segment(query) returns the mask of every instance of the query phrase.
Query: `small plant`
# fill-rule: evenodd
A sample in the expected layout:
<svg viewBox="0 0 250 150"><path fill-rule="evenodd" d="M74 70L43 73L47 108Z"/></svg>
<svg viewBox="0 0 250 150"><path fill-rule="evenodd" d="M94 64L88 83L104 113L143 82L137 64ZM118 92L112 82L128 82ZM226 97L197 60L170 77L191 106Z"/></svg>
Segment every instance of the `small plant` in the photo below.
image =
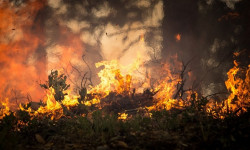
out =
<svg viewBox="0 0 250 150"><path fill-rule="evenodd" d="M80 97L79 100L78 98L79 102L85 100L85 98L87 94L87 88L83 87L82 87L79 92Z"/></svg>
<svg viewBox="0 0 250 150"><path fill-rule="evenodd" d="M40 84L41 87L45 89L53 88L55 90L55 94L54 96L55 100L60 102L61 101L63 100L65 95L68 95L63 92L66 91L70 86L70 85L66 83L67 78L68 77L63 74L59 75L57 70L54 71L51 71L51 73L48 77L48 82L47 80L45 84Z"/></svg>

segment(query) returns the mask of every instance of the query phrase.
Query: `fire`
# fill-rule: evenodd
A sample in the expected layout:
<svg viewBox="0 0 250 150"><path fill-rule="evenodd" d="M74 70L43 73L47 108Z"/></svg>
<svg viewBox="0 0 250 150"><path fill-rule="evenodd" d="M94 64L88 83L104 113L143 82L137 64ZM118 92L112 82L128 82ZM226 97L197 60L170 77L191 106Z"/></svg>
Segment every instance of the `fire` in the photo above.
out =
<svg viewBox="0 0 250 150"><path fill-rule="evenodd" d="M96 105L94 104L99 104L100 103L100 99L97 97L98 98L94 98L88 101L86 101L83 103L87 106Z"/></svg>
<svg viewBox="0 0 250 150"><path fill-rule="evenodd" d="M91 88L89 92L90 93L98 93L102 94L103 97L107 96L112 91L117 93L118 94L129 93L133 82L134 83L138 80L132 80L132 75L131 75L135 70L139 68L139 67L142 63L138 57L138 60L134 62L134 63L127 66L121 66L117 60L107 61L103 61L95 64L97 68L104 66L104 70L103 68L98 74L99 78L100 76L101 83L96 86ZM126 72L126 74L124 74L120 71Z"/></svg>
<svg viewBox="0 0 250 150"><path fill-rule="evenodd" d="M98 85L92 89L91 88L91 92L103 93L105 96L109 94L110 91L116 90L117 92L121 92L122 90L123 89L119 89L119 83L122 84L122 83L121 79L123 78L119 71L119 65L117 61L115 60L111 61L105 61L97 63L96 66L97 68L101 66L104 66L104 70L103 68L98 74L98 77L99 75L101 81L99 85ZM118 77L118 80L115 78ZM120 83L119 81L120 79Z"/></svg>
<svg viewBox="0 0 250 150"><path fill-rule="evenodd" d="M229 70L227 74L228 75L228 79L225 83L225 84L227 88L231 93L225 102L224 112L227 108L228 109L232 111L235 111L240 108L244 111L246 111L246 106L249 106L250 104L250 94L249 96L250 86L250 65L248 65L248 68L245 75L245 79L240 78L238 75L240 72L241 71L236 61L234 61L234 67Z"/></svg>
<svg viewBox="0 0 250 150"><path fill-rule="evenodd" d="M181 34L177 34L176 37L175 35L176 41L180 41L181 39Z"/></svg>
<svg viewBox="0 0 250 150"><path fill-rule="evenodd" d="M213 114L216 114L212 111L220 108L221 110L220 115L219 117L223 119L225 113L232 112L236 113L236 115L238 115L243 112L246 112L247 110L246 108L250 106L250 97L249 93L250 87L250 65L248 65L248 67L245 71L239 67L239 65L235 60L234 62L234 67L230 69L227 73L228 77L227 81L225 81L225 84L230 94L227 99L220 103L212 101L211 99L211 102L207 104L207 110ZM239 75L243 74L243 78Z"/></svg>
<svg viewBox="0 0 250 150"><path fill-rule="evenodd" d="M54 89L52 88L51 87L48 91L47 95L45 96L44 100L46 103L46 105L44 106L38 107L40 108L36 111L34 113L35 116L39 116L40 114L44 115L44 114L48 116L51 116L52 121L55 118L53 117L59 118L61 117L63 113L61 105L56 101L54 97L55 93Z"/></svg>
<svg viewBox="0 0 250 150"><path fill-rule="evenodd" d="M6 97L5 102L2 102L0 108L0 119L2 119L5 115L9 115L10 113L10 109L8 105L9 105L8 102L8 97L7 99Z"/></svg>
<svg viewBox="0 0 250 150"><path fill-rule="evenodd" d="M6 20L0 26L0 64L6 66L0 72L0 93L1 97L0 115L0 119L9 114L14 101L11 91L9 87L13 87L21 91L19 94L24 95L29 92L32 96L36 102L43 94L42 90L38 90L38 85L34 81L45 77L46 67L43 61L39 61L35 58L36 50L39 46L44 46L45 40L43 33L39 34L41 27L34 23L35 16L44 6L45 1L30 1L18 8L6 2L1 3L0 10L0 20ZM146 72L143 63L138 54L138 59L133 63L123 67L118 60L104 61L96 63L96 68L105 67L97 74L100 79L100 84L88 88L88 95L92 95L90 99L80 102L86 106L97 105L107 96L112 92L118 95L125 95L130 96L136 92L140 92L148 88L150 92L155 93L153 101L154 105L147 107L150 110L155 110L164 109L169 110L172 108L181 108L185 106L184 100L175 96L178 92L176 88L181 86L182 78L171 68L170 63L165 63L159 75L161 75L153 85L153 88L149 88L151 83L151 72ZM244 77L239 77L244 71L240 68L238 63L234 61L234 67L227 72L228 79L225 83L227 89L231 92L227 99L223 103L215 102L210 102L207 107L207 111L211 112L214 107L221 107L221 113L225 113L229 110L234 112L240 109L244 112L249 104L249 90L250 66L249 64ZM56 62L49 64L48 69L57 68L62 72L66 70L72 71L72 66L68 68L68 62L78 64L81 58L72 61L72 57L77 57L82 56L83 52L79 50L83 49L82 43L77 34L70 33L68 29L64 27L60 27L60 31L62 35L57 39L60 44L47 49L47 53L55 49L61 54L61 58ZM19 108L24 111L28 111L33 116L45 116L49 117L53 120L59 118L64 115L63 111L79 105L79 95L71 95L72 89L63 92L65 95L63 100L59 102L54 99L55 89L49 88L43 100L44 104L40 106L36 111L30 108L26 109L20 104ZM128 115L127 113L119 114L119 119L126 120ZM139 36L139 41L141 44L145 42L144 33ZM175 35L176 41L181 41L181 34ZM174 64L177 68L181 65L176 60ZM190 99L190 93L188 93L187 100ZM236 56L241 55L237 51ZM190 72L187 73L191 76ZM31 27L36 26L36 28Z"/></svg>
<svg viewBox="0 0 250 150"><path fill-rule="evenodd" d="M0 21L1 19L0 28L0 68L1 66L0 75L0 93L1 99L5 99L5 97L8 97L10 102L13 102L13 98L12 87L16 90L18 95L25 95L30 92L32 98L37 99L43 96L42 91L39 87L35 81L46 77L45 70L45 63L41 60L46 58L42 57L37 57L36 52L37 48L43 46L45 42L44 35L41 29L40 24L34 21L37 14L39 10L43 8L46 1L42 0L40 1L28 1L24 4L17 7L12 2L6 1L1 2L0 7Z"/></svg>
<svg viewBox="0 0 250 150"><path fill-rule="evenodd" d="M119 120L126 120L128 115L129 114L123 113L118 113L119 116L118 117Z"/></svg>
<svg viewBox="0 0 250 150"><path fill-rule="evenodd" d="M60 102L56 101L54 97L55 93L55 91L53 88L49 88L45 97L44 96L44 101L46 105L45 106L41 106L37 109L39 110L33 110L29 107L28 109L24 109L24 108L21 104L20 107L21 110L29 112L32 117L36 117L45 116L51 117L51 120L61 118L59 117L63 116L63 107L64 105L67 109L71 109L70 108L78 105L79 104L78 100L79 96L72 96L69 94L70 95L65 95L63 100Z"/></svg>
<svg viewBox="0 0 250 150"><path fill-rule="evenodd" d="M115 93L115 95L124 95L130 98L134 96L133 94L139 94L146 90L154 94L153 99L153 105L146 107L150 110L155 110L177 108L181 109L187 105L185 101L191 100L191 92L187 93L186 97L182 98L182 94L180 95L177 88L181 86L183 80L177 72L181 70L179 62L174 57L174 64L177 70L174 70L170 62L163 64L158 74L155 69L151 72L146 69L140 55L138 53L138 59L130 65L124 66L120 64L119 60L102 61L95 64L97 68L103 67L97 75L100 79L100 83L96 86L88 87L86 99L79 101L80 96L72 94L72 88L64 91L64 99L61 101L57 101L54 96L56 91L51 87L46 91L45 96L36 81L45 79L47 70L58 69L60 73L68 72L72 72L74 63L80 66L84 66L81 64L83 53L83 44L79 33L72 33L69 28L63 26L60 20L55 20L59 25L60 36L58 36L56 43L60 44L46 47L47 40L45 37L44 27L41 27L40 22L36 20L40 10L47 4L46 0L33 0L22 3L19 8L10 2L1 2L0 9L0 20L5 20L0 23L0 86L0 119L9 114L13 107L19 106L19 110L27 111L33 117L41 117L46 116L53 120L63 116L65 109L69 110L77 105L82 104L89 106L96 105L100 108L101 101L111 93ZM236 61L234 61L234 67L227 72L228 78L225 84L230 93L227 99L222 102L218 102L212 101L207 104L207 111L213 113L213 108L221 108L221 116L228 111L239 113L247 111L246 109L250 104L250 98L249 94L250 86L249 82L250 78L250 64L247 69L242 69ZM23 99L29 100L29 92L34 101L37 101L44 96L42 105L35 111L31 107L25 108L29 105L23 105L21 100L17 102L17 96L21 95ZM139 39L135 39L140 44L142 49L145 48L146 32L139 34ZM40 47L45 49L45 57L41 58L37 55ZM151 74L156 74L160 76L155 82L151 83ZM125 113L119 113L119 119L126 120L129 115ZM182 35L179 33L174 36L177 42L181 40ZM52 57L52 53L55 55L60 54L60 57L56 58ZM75 75L70 75L74 79L80 78ZM240 52L236 52L234 56L239 56ZM13 92L12 88L16 89L19 92ZM189 77L192 76L190 71L188 73ZM237 14L231 14L231 16L237 16Z"/></svg>
<svg viewBox="0 0 250 150"><path fill-rule="evenodd" d="M63 100L60 102L56 101L54 97L55 93L55 90L52 88L50 88L44 100L46 102L46 106L40 107L39 108L36 112L35 110L35 115L43 114L47 114L49 117L51 114L52 118L50 119L54 119L54 117L59 118L63 115L63 107L61 106L65 106L67 109L71 109L70 108L78 105L79 104L78 100L79 96L71 96L69 91L66 91L64 92L69 94L67 95L65 95Z"/></svg>
<svg viewBox="0 0 250 150"><path fill-rule="evenodd" d="M169 110L174 107L177 108L181 108L184 104L183 100L181 99L175 99L174 96L176 94L177 90L176 88L182 81L179 74L175 73L173 73L174 69L172 67L169 63L165 63L163 66L160 76L162 77L159 81L154 84L154 90L157 91L156 95L154 96L156 104L148 108L149 110L158 109L164 109ZM181 65L177 60L177 56L172 57L172 58L175 62L175 68L177 68L178 69L174 71L180 71L181 69Z"/></svg>
<svg viewBox="0 0 250 150"><path fill-rule="evenodd" d="M144 34L141 34L140 37L140 42L144 42L145 38L144 40Z"/></svg>
<svg viewBox="0 0 250 150"><path fill-rule="evenodd" d="M177 76L173 76L170 71L171 70L167 69L167 74L165 78L160 82L162 84L157 85L155 90L159 92L154 97L158 100L155 106L153 106L149 109L155 108L160 109L166 109L168 110L175 106L183 106L183 103L181 101L172 98L176 90L176 88L175 88L180 80Z"/></svg>
<svg viewBox="0 0 250 150"><path fill-rule="evenodd" d="M96 64L96 68L97 67L105 66L98 74L100 78L101 82L97 86L91 87L88 91L88 95L93 95L90 99L80 102L86 106L97 105L100 109L100 101L107 96L112 92L116 93L118 95L130 95L134 94L131 89L136 87L138 80L136 75L134 76L133 72L136 68L142 64L142 63L138 61L128 66L121 66L116 59L112 61L103 61ZM228 79L225 83L228 90L231 92L227 99L221 103L217 102L211 100L206 107L208 112L214 115L219 115L214 113L214 109L220 108L219 117L223 119L223 114L229 110L234 112L240 109L244 112L249 105L249 82L250 78L249 74L250 70L250 65L249 65L243 78L238 76L244 72L241 68L240 70L238 63L234 61L235 66L228 71ZM177 73L173 73L173 69L170 64L166 63L163 67L159 76L163 76L154 84L154 89L150 90L155 94L153 99L154 105L147 107L149 111L150 110L155 110L164 109L169 110L172 108L176 108L181 109L189 105L188 101L192 99L191 92L187 92L186 97L182 98L181 96L178 98L176 86L177 88L182 82L181 76ZM71 94L71 90L64 91L65 96L63 100L59 102L54 99L55 91L51 86L47 91L46 95L44 98L44 105L42 105L36 110L32 110L31 108L25 109L21 104L20 107L21 110L29 112L31 116L35 117L39 117L46 116L53 120L53 119L57 119L63 116L65 109L69 110L73 107L79 105L79 100L80 96ZM10 110L7 98L4 103L2 100L1 109L1 119L5 115L9 114ZM125 120L127 119L128 114L124 113L118 113L118 119ZM123 69L128 74L123 74L122 71ZM197 100L197 92L194 100L198 101ZM180 64L176 65L180 67Z"/></svg>

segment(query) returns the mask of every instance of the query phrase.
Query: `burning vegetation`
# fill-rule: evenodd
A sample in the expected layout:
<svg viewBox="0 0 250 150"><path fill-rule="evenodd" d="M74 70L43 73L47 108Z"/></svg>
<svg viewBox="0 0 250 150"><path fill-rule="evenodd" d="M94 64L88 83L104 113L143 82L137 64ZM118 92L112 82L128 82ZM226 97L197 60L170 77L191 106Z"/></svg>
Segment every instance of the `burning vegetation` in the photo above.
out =
<svg viewBox="0 0 250 150"><path fill-rule="evenodd" d="M195 89L191 83L197 78L189 67L191 60L186 63L180 61L177 54L164 59L157 58L155 50L149 60L144 51L133 52L129 56L137 59L121 59L121 55L115 59L104 59L96 62L94 67L87 62L83 45L82 38L76 26L72 32L68 27L63 26L64 22L57 19L57 30L60 37L53 39L46 39L46 35L53 31L44 29L50 22L43 23L36 20L47 8L49 2L58 15L66 10L62 7L56 6L63 2L41 1L32 0L25 2L0 1L0 20L5 20L0 26L0 72L0 149L163 149L167 147L171 149L217 149L233 148L246 149L245 145L249 141L250 87L250 63L237 60L247 51L235 52L233 66L227 73L225 84L227 92L219 92L204 96L200 89ZM100 39L110 38L114 35L139 30L135 40L128 44L128 48L123 49L122 54L129 50L133 44L139 49L145 49L149 35L134 23L126 29L112 34L97 31L99 35L104 34L97 40L100 47ZM235 13L220 17L219 22L230 20L230 16L237 20L240 14ZM175 43L180 44L185 40L185 36L177 32L172 38L175 39ZM102 18L109 2L106 2L104 11L92 10L97 17ZM162 8L163 2L159 0L154 8ZM143 2L138 6L143 7L147 5ZM156 26L144 27L152 30ZM74 27L74 21L67 23ZM99 70L95 77L93 70ZM161 13L153 11L152 15ZM116 28L120 29L117 25L109 30ZM79 25L86 26L82 21ZM122 38L126 42L127 36ZM109 57L111 52L106 52ZM109 8L107 12L112 13ZM128 16L133 17L134 13Z"/></svg>
<svg viewBox="0 0 250 150"><path fill-rule="evenodd" d="M135 136L140 136L141 125L145 124L146 128L159 129L167 128L171 131L172 128L179 128L184 119L192 119L199 117L196 121L193 120L192 123L199 123L198 127L205 143L211 135L207 135L209 126L203 125L206 121L213 120L222 124L228 119L236 117L238 119L248 114L249 108L249 67L244 69L238 67L238 62L234 62L234 67L227 72L228 78L225 84L230 93L227 99L220 101L216 101L208 97L199 96L195 91L183 89L184 80L181 73L185 72L185 65L178 75L173 73L169 64L162 65L162 73L165 77L156 82L149 89L151 78L149 78L137 88L135 88L140 82L131 73L142 64L138 63L125 67L130 74L122 74L119 65L117 61L105 61L96 64L96 67L105 66L98 74L102 81L96 86L87 88L83 86L77 95L71 94L69 83L67 85L67 75L61 74L56 70L51 72L46 83L39 85L46 91L46 95L42 101L36 102L20 103L18 109L14 112L10 110L8 98L2 99L1 108L1 126L2 130L7 130L5 125L11 126L8 130L17 134L23 135L24 133L35 134L35 138L38 143L43 144L47 142L46 147L60 147L55 142L59 139L45 139L39 134L46 125L48 127L61 125L65 123L74 126L83 133L79 135L83 137L85 133L95 136L104 136L105 140L101 142L106 143L109 138L117 134L118 130L124 130L131 132L122 134L131 134ZM123 140L129 140L119 135L118 141L111 141L111 147L116 148L130 148ZM174 143L175 147L188 147L190 141L185 141L186 144L182 143L181 145ZM36 131L28 131L30 127L31 130L36 123L43 127L37 127ZM173 140L169 135L163 135L164 139ZM177 119L175 123L171 125L169 124L173 119ZM87 130L93 130L94 133L87 133ZM153 127L144 123L151 122ZM90 128L82 130L81 127ZM78 144L77 146L82 147L84 145ZM115 126L116 129L107 126ZM232 141L235 135L231 135ZM154 135L156 131L152 131L154 136L159 136ZM173 125L179 125L175 127L170 127ZM108 135L102 135L106 133L106 129ZM5 135L11 136L6 132ZM139 91L142 87L142 92Z"/></svg>

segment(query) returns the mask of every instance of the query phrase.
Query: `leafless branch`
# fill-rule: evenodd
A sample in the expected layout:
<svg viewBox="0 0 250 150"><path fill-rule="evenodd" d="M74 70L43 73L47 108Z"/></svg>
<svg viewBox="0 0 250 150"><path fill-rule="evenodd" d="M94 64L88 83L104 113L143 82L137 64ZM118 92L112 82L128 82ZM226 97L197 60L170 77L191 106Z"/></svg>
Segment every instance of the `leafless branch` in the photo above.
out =
<svg viewBox="0 0 250 150"><path fill-rule="evenodd" d="M87 78L86 80L85 76L86 78L87 73L87 71L83 76L81 82L81 88L85 87L86 85ZM83 81L85 79L85 82L83 87L82 85Z"/></svg>
<svg viewBox="0 0 250 150"><path fill-rule="evenodd" d="M181 79L180 83L177 84L177 91L174 97L175 100L178 96L181 98L183 97L181 96L183 96L185 92L189 91L192 89L184 90L184 87L186 80L185 78L186 70L189 64L192 60L191 58L187 63L184 63L182 60L182 69L180 73L180 77Z"/></svg>
<svg viewBox="0 0 250 150"><path fill-rule="evenodd" d="M89 70L89 78L88 79L90 83L90 85L93 85L92 80L91 81L92 77L92 71L90 67L86 61L85 62L84 56L86 55L82 55L82 59L87 66ZM85 82L85 84L86 84L86 83Z"/></svg>
<svg viewBox="0 0 250 150"><path fill-rule="evenodd" d="M149 26L140 26L142 27L133 28L129 28L125 30L121 30L121 31L109 34L106 36L110 36L109 37L117 35L131 31L133 31L145 29L151 29L149 30L157 29L158 31L159 27Z"/></svg>

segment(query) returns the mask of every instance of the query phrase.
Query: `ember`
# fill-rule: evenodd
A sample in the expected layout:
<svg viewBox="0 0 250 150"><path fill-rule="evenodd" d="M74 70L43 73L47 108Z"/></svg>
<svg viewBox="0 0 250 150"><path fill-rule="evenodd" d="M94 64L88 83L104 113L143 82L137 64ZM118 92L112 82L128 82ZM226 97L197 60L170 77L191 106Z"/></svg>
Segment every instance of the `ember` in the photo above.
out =
<svg viewBox="0 0 250 150"><path fill-rule="evenodd" d="M176 38L176 41L180 41L181 39L181 34L177 34L175 38Z"/></svg>

